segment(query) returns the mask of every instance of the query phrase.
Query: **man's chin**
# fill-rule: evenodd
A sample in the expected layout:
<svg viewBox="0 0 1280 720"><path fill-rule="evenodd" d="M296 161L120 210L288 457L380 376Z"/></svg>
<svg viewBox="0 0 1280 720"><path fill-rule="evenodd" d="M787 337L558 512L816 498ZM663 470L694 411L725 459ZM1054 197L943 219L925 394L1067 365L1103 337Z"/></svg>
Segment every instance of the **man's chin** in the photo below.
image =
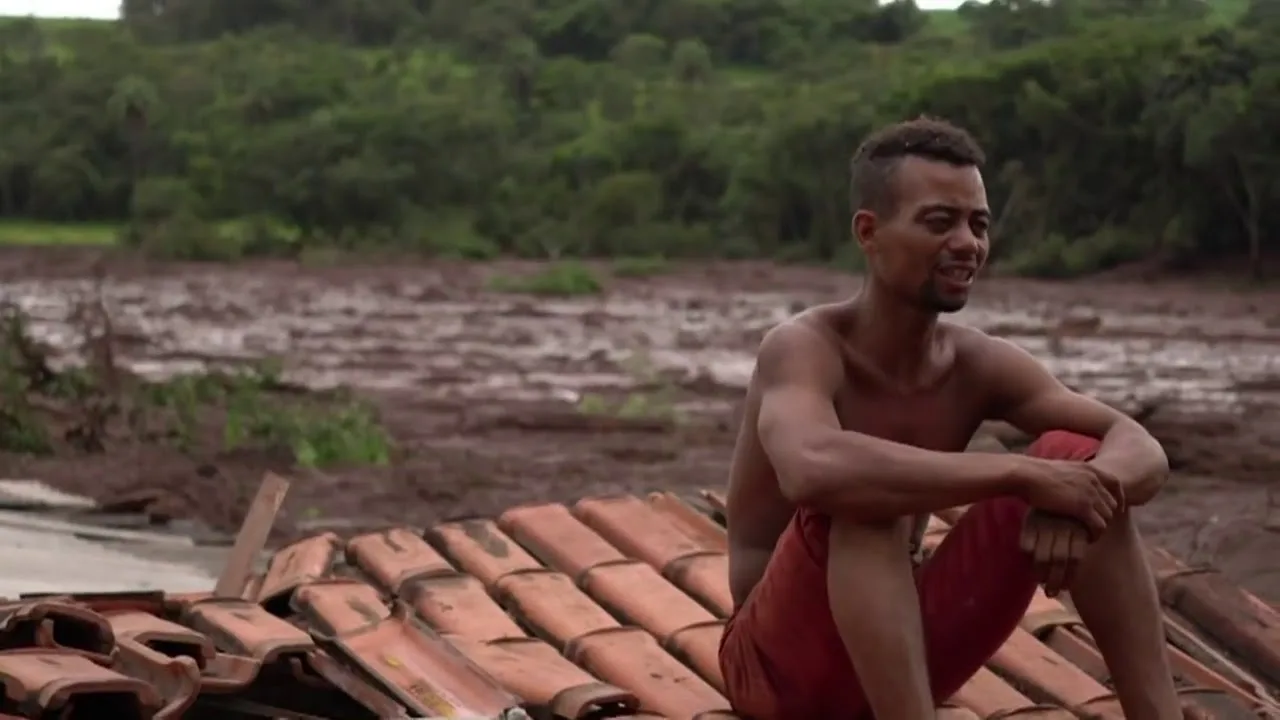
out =
<svg viewBox="0 0 1280 720"><path fill-rule="evenodd" d="M967 304L969 298L967 294L960 296L938 297L932 298L930 303L932 311L942 314L949 314L957 312L963 309Z"/></svg>

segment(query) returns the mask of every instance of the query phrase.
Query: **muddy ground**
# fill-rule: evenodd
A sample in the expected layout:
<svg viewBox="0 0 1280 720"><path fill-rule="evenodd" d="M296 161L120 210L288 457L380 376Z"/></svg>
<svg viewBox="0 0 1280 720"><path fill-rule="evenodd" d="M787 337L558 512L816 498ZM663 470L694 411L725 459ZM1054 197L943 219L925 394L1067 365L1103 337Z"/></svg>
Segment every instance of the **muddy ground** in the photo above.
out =
<svg viewBox="0 0 1280 720"><path fill-rule="evenodd" d="M802 306L847 295L859 281L833 272L749 263L691 266L650 278L614 279L604 296L550 300L500 294L486 289L488 277L537 271L529 264L476 265L400 263L361 267L258 263L224 266L163 265L116 257L104 261L105 297L122 341L117 352L138 373L160 375L267 356L284 358L291 379L314 386L350 385L377 404L399 447L392 468L313 471L290 469L287 456L245 452L190 456L164 445L131 445L96 454L33 459L0 455L0 475L41 478L59 487L107 500L153 489L169 511L192 516L221 528L236 527L264 469L289 470L298 479L282 514L280 539L326 527L344 529L397 522L423 525L448 517L493 512L517 502L659 488L680 490L719 486L725 478L742 386L751 368L751 352L766 328ZM1194 562L1213 562L1263 596L1280 601L1280 496L1272 497L1280 451L1280 291L1233 290L1226 284L1102 282L1048 283L988 278L959 320L1011 338L1042 358L1069 383L1123 407L1140 409L1176 464L1176 481L1141 517L1149 538ZM73 359L74 333L66 320L79 297L91 290L96 256L82 250L0 250L0 301L16 301L28 312L41 339Z"/></svg>

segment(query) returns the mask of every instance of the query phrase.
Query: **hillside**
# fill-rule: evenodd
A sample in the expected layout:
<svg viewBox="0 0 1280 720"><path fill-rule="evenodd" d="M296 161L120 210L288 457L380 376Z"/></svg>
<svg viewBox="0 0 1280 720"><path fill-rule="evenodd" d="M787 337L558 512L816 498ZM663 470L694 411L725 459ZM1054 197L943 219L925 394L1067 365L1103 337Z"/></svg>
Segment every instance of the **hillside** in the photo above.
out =
<svg viewBox="0 0 1280 720"><path fill-rule="evenodd" d="M120 240L166 257L209 259L298 254L309 248L389 248L457 257L667 256L759 257L857 264L847 242L846 158L868 129L926 112L970 127L988 149L988 190L1000 212L997 257L1011 271L1064 277L1140 260L1172 268L1245 261L1260 272L1280 219L1280 146L1270 131L1280 119L1280 49L1259 39L1280 26L1267 0L1207 4L1197 0L1006 0L944 12L922 12L911 3L757 0L483 0L411 0L373 5L332 0L303 12L290 3L182 1L157 14L154 3L126 2L123 23L11 20L0 25L6 49L0 147L0 241L29 241L72 222L120 229Z"/></svg>

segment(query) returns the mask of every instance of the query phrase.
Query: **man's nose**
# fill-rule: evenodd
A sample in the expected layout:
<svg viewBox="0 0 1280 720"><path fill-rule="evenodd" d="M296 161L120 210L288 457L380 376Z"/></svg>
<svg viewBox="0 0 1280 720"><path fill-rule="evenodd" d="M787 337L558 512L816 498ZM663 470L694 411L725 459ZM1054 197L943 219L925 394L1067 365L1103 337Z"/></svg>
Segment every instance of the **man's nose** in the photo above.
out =
<svg viewBox="0 0 1280 720"><path fill-rule="evenodd" d="M948 250L953 253L959 255L975 255L980 253L982 245L982 239L967 226L963 226L949 238L948 246Z"/></svg>

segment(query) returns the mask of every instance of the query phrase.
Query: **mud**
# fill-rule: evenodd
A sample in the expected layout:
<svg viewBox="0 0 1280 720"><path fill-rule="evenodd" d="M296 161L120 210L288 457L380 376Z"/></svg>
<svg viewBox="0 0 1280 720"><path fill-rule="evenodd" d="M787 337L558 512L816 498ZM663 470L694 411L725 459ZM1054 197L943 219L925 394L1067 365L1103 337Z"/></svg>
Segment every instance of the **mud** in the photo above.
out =
<svg viewBox="0 0 1280 720"><path fill-rule="evenodd" d="M831 272L748 263L689 266L655 278L614 280L602 297L548 300L487 292L489 276L533 271L531 264L400 264L360 267L306 267L285 262L221 266L161 265L114 257L97 264L106 275L105 297L120 335L119 357L135 371L151 377L271 356L284 358L290 379L313 386L352 385L377 403L400 448L394 468L292 473L299 479L282 515L282 534L400 522L424 525L448 517L490 513L517 502L615 491L716 486L724 481L742 386L750 373L753 349L766 328L802 306L847 295L859 281ZM1261 594L1280 600L1280 566L1269 560L1280 552L1280 509L1273 514L1272 477L1280 462L1280 293L1181 283L1048 283L988 278L958 320L1009 338L1040 357L1069 384L1141 414L1167 447L1178 471L1169 491L1142 514L1144 529L1155 541L1196 562L1214 562ZM108 499L149 489L164 497L168 512L191 514L223 528L236 525L264 469L288 470L287 458L237 452L193 459L163 446L139 446L102 455L29 459L0 456L0 474L36 476L64 489ZM39 337L73 363L76 337L66 318L80 295L91 290L95 258L81 251L0 252L0 301L15 301L30 314Z"/></svg>

